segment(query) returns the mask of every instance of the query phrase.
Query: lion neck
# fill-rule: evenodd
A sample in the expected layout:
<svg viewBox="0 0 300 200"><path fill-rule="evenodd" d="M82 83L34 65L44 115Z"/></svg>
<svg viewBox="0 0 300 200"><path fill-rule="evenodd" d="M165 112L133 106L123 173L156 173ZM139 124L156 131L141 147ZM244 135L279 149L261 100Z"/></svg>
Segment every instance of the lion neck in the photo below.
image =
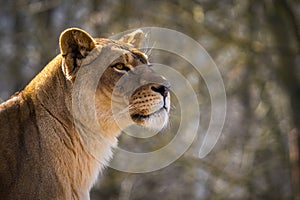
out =
<svg viewBox="0 0 300 200"><path fill-rule="evenodd" d="M112 155L111 151L111 147L115 147L117 144L117 137L121 130L117 128L111 128L117 126L106 126L102 129L95 128L94 124L90 124L82 122L76 123L76 129L74 123L76 120L73 115L72 106L72 99L73 83L67 79L61 69L62 59L61 55L58 55L33 79L25 89L23 93L31 98L37 105L35 106L41 106L57 119L66 127L71 130L75 130L82 140L83 147L97 160L100 161L101 166L105 166ZM104 121L101 118L100 121ZM67 134L73 134L72 132Z"/></svg>
<svg viewBox="0 0 300 200"><path fill-rule="evenodd" d="M30 98L38 105L40 105L50 112L53 115L64 123L64 125L68 125L67 127L71 125L73 121L73 118L71 112L71 97L72 87L70 83L65 79L64 75L61 70L62 57L59 54L27 85L23 92L25 96Z"/></svg>

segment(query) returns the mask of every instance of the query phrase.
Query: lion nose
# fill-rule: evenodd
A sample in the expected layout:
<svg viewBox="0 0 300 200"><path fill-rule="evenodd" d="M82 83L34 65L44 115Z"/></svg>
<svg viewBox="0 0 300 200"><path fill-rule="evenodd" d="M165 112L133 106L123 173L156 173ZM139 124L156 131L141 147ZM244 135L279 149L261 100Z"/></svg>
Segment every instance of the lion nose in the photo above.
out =
<svg viewBox="0 0 300 200"><path fill-rule="evenodd" d="M161 85L157 86L152 86L151 89L155 92L160 93L163 97L167 97L169 90L169 86Z"/></svg>

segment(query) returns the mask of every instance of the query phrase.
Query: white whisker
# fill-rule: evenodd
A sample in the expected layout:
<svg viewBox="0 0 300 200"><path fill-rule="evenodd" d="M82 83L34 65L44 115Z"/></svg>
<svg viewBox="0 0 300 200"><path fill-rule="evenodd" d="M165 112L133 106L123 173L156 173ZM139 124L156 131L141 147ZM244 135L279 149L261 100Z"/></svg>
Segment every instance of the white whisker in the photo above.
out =
<svg viewBox="0 0 300 200"><path fill-rule="evenodd" d="M156 43L156 41L150 49L148 46L147 51L145 54L149 57L150 57L153 49L154 49Z"/></svg>

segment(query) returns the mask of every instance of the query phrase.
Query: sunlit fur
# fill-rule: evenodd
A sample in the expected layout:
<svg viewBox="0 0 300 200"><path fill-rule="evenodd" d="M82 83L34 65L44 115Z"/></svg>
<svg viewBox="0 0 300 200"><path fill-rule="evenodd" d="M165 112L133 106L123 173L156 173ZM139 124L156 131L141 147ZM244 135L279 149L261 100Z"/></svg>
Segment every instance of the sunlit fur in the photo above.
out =
<svg viewBox="0 0 300 200"><path fill-rule="evenodd" d="M112 157L112 148L117 145L117 138L123 128L134 123L153 129L164 127L167 123L170 104L169 96L164 100L159 92L152 91L150 85L139 88L129 96L119 91L113 94L116 84L124 74L120 65L117 70L113 67L114 63L123 63L130 70L134 70L142 64L148 64L147 56L136 49L142 39L142 32L138 30L124 37L120 41L93 38L83 30L72 28L62 32L60 39L60 47L61 53L52 60L23 90L16 94L9 100L0 105L0 196L2 200L11 199L89 199L89 191L96 180L99 173ZM89 90L89 79L81 84L86 84L86 91L91 96L85 96L86 100L95 96L95 106L85 105L85 109L95 108L99 128L91 120L75 115L73 106L76 81L80 80L79 74L80 68L92 73L89 63L93 62L105 51L109 55L117 52L121 55L108 66L103 66L103 63L96 63L98 67L106 68L99 82L96 92ZM152 71L146 68L142 75L151 79ZM131 82L127 81L122 85L127 89L132 87ZM138 97L138 93L146 95L146 97ZM113 105L118 109L113 113ZM134 116L145 116L142 118L134 118Z"/></svg>

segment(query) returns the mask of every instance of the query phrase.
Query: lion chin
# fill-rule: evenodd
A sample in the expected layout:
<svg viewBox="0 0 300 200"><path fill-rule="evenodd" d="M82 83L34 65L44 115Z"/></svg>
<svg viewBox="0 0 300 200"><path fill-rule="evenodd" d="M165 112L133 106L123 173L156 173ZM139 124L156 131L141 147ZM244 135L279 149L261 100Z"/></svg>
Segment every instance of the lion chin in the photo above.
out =
<svg viewBox="0 0 300 200"><path fill-rule="evenodd" d="M167 126L169 119L168 108L164 108L164 107L148 115L143 115L135 114L131 116L133 121L137 124L151 130L157 131L161 130Z"/></svg>

